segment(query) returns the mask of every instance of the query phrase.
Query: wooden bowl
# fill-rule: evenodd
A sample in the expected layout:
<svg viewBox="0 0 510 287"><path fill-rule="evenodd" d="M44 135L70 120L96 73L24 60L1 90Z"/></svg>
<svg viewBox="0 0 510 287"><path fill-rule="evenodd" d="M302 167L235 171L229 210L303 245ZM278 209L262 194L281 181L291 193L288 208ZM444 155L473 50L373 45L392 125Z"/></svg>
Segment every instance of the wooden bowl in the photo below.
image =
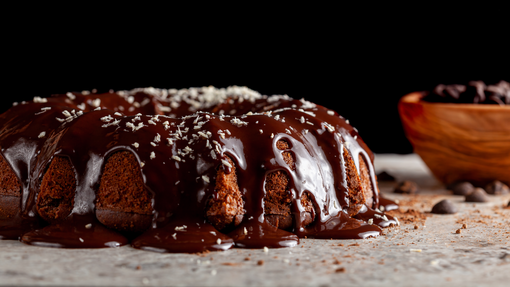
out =
<svg viewBox="0 0 510 287"><path fill-rule="evenodd" d="M435 177L445 184L449 184L458 181L468 181L479 186L484 186L495 179L510 185L510 106L445 103L432 103L422 101L423 93L415 92L401 98L398 107L404 130L415 151L423 160Z"/></svg>

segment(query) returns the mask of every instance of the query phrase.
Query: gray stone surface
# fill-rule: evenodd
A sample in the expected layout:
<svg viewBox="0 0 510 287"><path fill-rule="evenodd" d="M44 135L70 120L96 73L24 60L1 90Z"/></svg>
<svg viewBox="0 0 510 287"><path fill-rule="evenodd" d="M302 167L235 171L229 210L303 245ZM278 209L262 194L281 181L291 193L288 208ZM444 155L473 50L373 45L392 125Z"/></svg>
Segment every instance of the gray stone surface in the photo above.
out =
<svg viewBox="0 0 510 287"><path fill-rule="evenodd" d="M298 246L293 248L262 250L232 249L225 252L214 252L200 255L188 254L162 254L142 251L127 247L107 249L70 250L28 246L16 241L0 241L0 285L161 286L348 286L356 285L371 286L442 286L446 285L465 286L510 286L510 210L502 207L510 200L510 196L492 196L489 203L464 203L463 197L450 195L430 174L417 155L376 155L376 171L385 170L400 180L414 180L420 185L420 192L416 195L392 194L396 182L380 182L380 189L389 198L397 200L402 204L400 211L405 216L407 210L429 211L434 203L446 198L451 200L460 208L456 215L427 215L427 219L409 223L402 217L400 227L387 229L384 235L374 239L358 240L321 240L303 239ZM461 229L464 223L468 228Z"/></svg>

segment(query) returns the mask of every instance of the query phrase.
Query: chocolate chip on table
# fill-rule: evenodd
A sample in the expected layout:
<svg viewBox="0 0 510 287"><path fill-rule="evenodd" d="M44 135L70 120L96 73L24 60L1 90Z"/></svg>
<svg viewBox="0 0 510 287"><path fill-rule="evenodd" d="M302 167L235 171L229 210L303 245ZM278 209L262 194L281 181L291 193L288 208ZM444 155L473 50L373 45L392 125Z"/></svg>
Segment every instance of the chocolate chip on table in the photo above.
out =
<svg viewBox="0 0 510 287"><path fill-rule="evenodd" d="M507 185L500 181L496 180L490 183L485 187L485 192L486 190L487 194L500 195L504 195L509 193L510 192L510 188Z"/></svg>
<svg viewBox="0 0 510 287"><path fill-rule="evenodd" d="M488 202L489 200L489 198L487 194L484 189L480 188L475 188L470 194L466 195L465 200L467 202Z"/></svg>
<svg viewBox="0 0 510 287"><path fill-rule="evenodd" d="M475 188L470 182L464 181L462 182L457 182L451 185L450 188L452 191L454 195L460 195L464 196L467 195L472 192Z"/></svg>
<svg viewBox="0 0 510 287"><path fill-rule="evenodd" d="M417 192L418 190L418 186L415 182L407 180L401 182L395 187L394 192L394 193L409 194L413 194Z"/></svg>
<svg viewBox="0 0 510 287"><path fill-rule="evenodd" d="M377 175L377 180L380 181L395 181L395 177L388 173L389 172L383 171L378 174Z"/></svg>
<svg viewBox="0 0 510 287"><path fill-rule="evenodd" d="M438 214L453 214L457 213L457 207L449 200L445 199L435 204L432 208L431 213Z"/></svg>

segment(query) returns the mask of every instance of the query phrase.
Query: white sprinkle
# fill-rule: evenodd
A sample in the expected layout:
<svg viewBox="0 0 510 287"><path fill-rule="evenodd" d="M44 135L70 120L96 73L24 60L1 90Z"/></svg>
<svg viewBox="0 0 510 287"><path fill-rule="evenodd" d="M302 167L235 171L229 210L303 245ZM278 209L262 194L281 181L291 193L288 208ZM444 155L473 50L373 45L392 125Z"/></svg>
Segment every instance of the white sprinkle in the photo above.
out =
<svg viewBox="0 0 510 287"><path fill-rule="evenodd" d="M85 228L90 229L92 228L92 224L90 223L86 225L85 224Z"/></svg>
<svg viewBox="0 0 510 287"><path fill-rule="evenodd" d="M335 115L335 112L331 110L329 110L327 111L328 115L332 115L331 116Z"/></svg>
<svg viewBox="0 0 510 287"><path fill-rule="evenodd" d="M96 108L100 107L101 101L101 99L99 98L96 99L91 102L91 105Z"/></svg>
<svg viewBox="0 0 510 287"><path fill-rule="evenodd" d="M44 131L40 133L38 137L38 138L42 138L46 136L46 131L45 133Z"/></svg>
<svg viewBox="0 0 510 287"><path fill-rule="evenodd" d="M246 228L245 226L243 231L246 236L248 233L247 229Z"/></svg>
<svg viewBox="0 0 510 287"><path fill-rule="evenodd" d="M226 167L232 168L232 166L227 160L223 159L221 160L223 164L223 165L228 166Z"/></svg>
<svg viewBox="0 0 510 287"><path fill-rule="evenodd" d="M263 134L263 130L261 129L259 129L260 134Z"/></svg>
<svg viewBox="0 0 510 287"><path fill-rule="evenodd" d="M152 120L152 119L147 122L150 124L156 125L157 124L153 121Z"/></svg>
<svg viewBox="0 0 510 287"><path fill-rule="evenodd" d="M175 233L171 235L173 236L171 237L173 237L175 240L177 236L176 235L178 234Z"/></svg>
<svg viewBox="0 0 510 287"><path fill-rule="evenodd" d="M222 242L220 238L218 238L216 242L218 245L222 243L220 242Z"/></svg>
<svg viewBox="0 0 510 287"><path fill-rule="evenodd" d="M146 165L145 164L144 162L141 162L140 165L142 168Z"/></svg>
<svg viewBox="0 0 510 287"><path fill-rule="evenodd" d="M172 159L176 160L177 161L181 161L181 158L175 155L171 157L173 158Z"/></svg>
<svg viewBox="0 0 510 287"><path fill-rule="evenodd" d="M82 242L83 242L85 241L81 238L78 239Z"/></svg>
<svg viewBox="0 0 510 287"><path fill-rule="evenodd" d="M159 133L158 132L153 141L157 143L161 141L161 137Z"/></svg>
<svg viewBox="0 0 510 287"><path fill-rule="evenodd" d="M327 128L329 132L334 132L335 130L335 128L331 125L328 123L324 123L325 127Z"/></svg>
<svg viewBox="0 0 510 287"><path fill-rule="evenodd" d="M143 127L144 127L143 123L141 121L136 128L136 130L138 130L142 128Z"/></svg>
<svg viewBox="0 0 510 287"><path fill-rule="evenodd" d="M136 128L134 124L130 122L126 122L126 126L129 128L132 128L132 131L135 131Z"/></svg>
<svg viewBox="0 0 510 287"><path fill-rule="evenodd" d="M175 230L178 231L186 231L184 230L188 227L185 225L181 226L179 226L175 227Z"/></svg>
<svg viewBox="0 0 510 287"><path fill-rule="evenodd" d="M104 122L109 122L114 119L113 118L113 117L110 116L112 115L108 115L99 119Z"/></svg>
<svg viewBox="0 0 510 287"><path fill-rule="evenodd" d="M64 122L65 120L64 119L56 118L59 122Z"/></svg>
<svg viewBox="0 0 510 287"><path fill-rule="evenodd" d="M69 99L74 100L75 100L76 96L73 94L69 92L67 93L66 94L66 95Z"/></svg>
<svg viewBox="0 0 510 287"><path fill-rule="evenodd" d="M158 106L161 112L165 112L166 113L171 112L171 108L167 106L164 106L160 105Z"/></svg>
<svg viewBox="0 0 510 287"><path fill-rule="evenodd" d="M422 252L422 249L410 249L410 252Z"/></svg>
<svg viewBox="0 0 510 287"><path fill-rule="evenodd" d="M271 134L271 138L274 138L274 134L272 132Z"/></svg>
<svg viewBox="0 0 510 287"><path fill-rule="evenodd" d="M150 157L150 159L154 159L156 157L154 152L151 152Z"/></svg>
<svg viewBox="0 0 510 287"><path fill-rule="evenodd" d="M47 99L45 98L38 97L34 97L33 100L34 103L47 103Z"/></svg>
<svg viewBox="0 0 510 287"><path fill-rule="evenodd" d="M371 225L373 224L373 218L369 218L371 219L368 219L368 224Z"/></svg>
<svg viewBox="0 0 510 287"><path fill-rule="evenodd" d="M269 252L269 249L266 247L264 247L263 250L266 254L267 253Z"/></svg>
<svg viewBox="0 0 510 287"><path fill-rule="evenodd" d="M306 121L306 124L311 125L313 126L314 124L308 121Z"/></svg>
<svg viewBox="0 0 510 287"><path fill-rule="evenodd" d="M212 276L214 276L218 273L217 272L216 270L212 270L211 273Z"/></svg>
<svg viewBox="0 0 510 287"><path fill-rule="evenodd" d="M345 121L348 125L349 124L349 120L346 119Z"/></svg>
<svg viewBox="0 0 510 287"><path fill-rule="evenodd" d="M206 175L202 175L202 179L205 181L203 182L210 183L210 180L208 176Z"/></svg>
<svg viewBox="0 0 510 287"><path fill-rule="evenodd" d="M67 118L72 117L72 115L68 112L70 111L65 110L61 112L63 113L62 114Z"/></svg>
<svg viewBox="0 0 510 287"><path fill-rule="evenodd" d="M144 106L150 103L150 99L148 98L144 98L144 100L139 104L142 106Z"/></svg>
<svg viewBox="0 0 510 287"><path fill-rule="evenodd" d="M199 131L198 134L203 137L207 139L208 137L209 136L205 133L201 131Z"/></svg>
<svg viewBox="0 0 510 287"><path fill-rule="evenodd" d="M122 114L118 112L115 112L114 115L118 116L122 116Z"/></svg>

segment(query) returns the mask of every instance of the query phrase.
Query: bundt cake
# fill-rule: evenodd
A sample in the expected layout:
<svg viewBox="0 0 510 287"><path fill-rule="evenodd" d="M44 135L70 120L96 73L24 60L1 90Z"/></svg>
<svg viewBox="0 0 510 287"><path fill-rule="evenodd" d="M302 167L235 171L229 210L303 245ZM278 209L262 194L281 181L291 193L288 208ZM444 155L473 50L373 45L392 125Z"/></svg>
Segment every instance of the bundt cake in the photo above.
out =
<svg viewBox="0 0 510 287"><path fill-rule="evenodd" d="M295 246L299 237L320 238L363 238L380 235L381 227L398 224L397 220L383 214L373 164L373 155L350 123L334 111L302 99L296 100L285 95L265 96L244 87L215 88L205 87L178 90L147 88L105 93L88 92L70 93L18 103L0 116L0 239L18 239L27 244L60 247L99 247L118 246L130 243L136 248L162 252L198 252L206 250L225 250L233 246L251 248Z"/></svg>

